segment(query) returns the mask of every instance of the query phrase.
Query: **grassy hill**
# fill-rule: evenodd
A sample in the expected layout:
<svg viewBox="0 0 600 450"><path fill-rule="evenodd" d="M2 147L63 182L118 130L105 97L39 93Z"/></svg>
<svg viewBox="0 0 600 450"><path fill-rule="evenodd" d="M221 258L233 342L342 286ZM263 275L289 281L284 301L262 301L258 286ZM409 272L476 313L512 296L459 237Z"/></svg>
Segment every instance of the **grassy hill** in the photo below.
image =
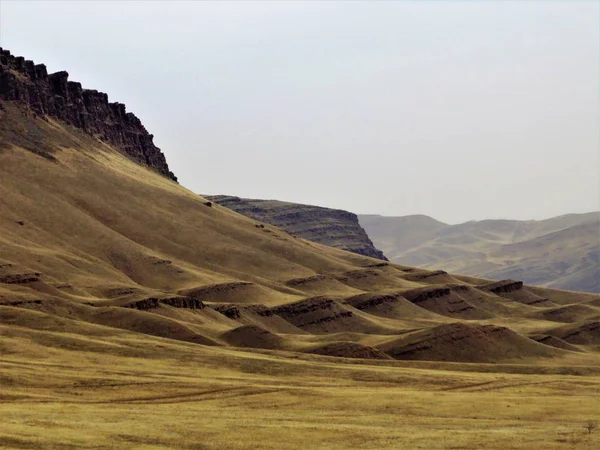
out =
<svg viewBox="0 0 600 450"><path fill-rule="evenodd" d="M448 225L426 216L387 217L374 215L360 215L359 220L375 244L394 262L432 269L444 268L449 271L496 279L515 278L531 284L569 290L600 293L600 213L593 212L585 214L572 214L539 221L494 220L474 221L456 225Z"/></svg>
<svg viewBox="0 0 600 450"><path fill-rule="evenodd" d="M0 112L0 381L1 448L351 448L596 448L599 434L587 434L584 425L599 414L593 398L600 388L600 296L529 286L510 280L499 282L394 264L308 241L210 202L176 183L164 164L146 164L104 136L47 115L35 114L20 101L2 98Z"/></svg>

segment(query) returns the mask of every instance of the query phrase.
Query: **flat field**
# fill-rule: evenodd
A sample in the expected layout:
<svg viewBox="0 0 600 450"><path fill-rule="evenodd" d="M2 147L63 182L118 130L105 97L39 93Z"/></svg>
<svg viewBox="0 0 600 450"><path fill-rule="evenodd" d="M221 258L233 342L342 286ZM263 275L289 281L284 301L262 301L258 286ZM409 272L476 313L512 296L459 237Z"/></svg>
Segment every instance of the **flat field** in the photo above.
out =
<svg viewBox="0 0 600 450"><path fill-rule="evenodd" d="M95 342L96 352L63 349L50 333L28 339L24 332L16 336L3 326L2 348L18 350L3 354L0 363L0 417L0 448L108 449L112 448L255 449L308 448L331 449L357 448L388 449L596 449L600 447L600 430L589 433L585 426L600 415L600 370L582 367L460 364L459 368L449 364L387 362L357 363L347 359L310 356L296 358L271 352L252 353L233 349L212 348L131 334L111 343ZM123 356L109 354L112 345L118 345Z"/></svg>

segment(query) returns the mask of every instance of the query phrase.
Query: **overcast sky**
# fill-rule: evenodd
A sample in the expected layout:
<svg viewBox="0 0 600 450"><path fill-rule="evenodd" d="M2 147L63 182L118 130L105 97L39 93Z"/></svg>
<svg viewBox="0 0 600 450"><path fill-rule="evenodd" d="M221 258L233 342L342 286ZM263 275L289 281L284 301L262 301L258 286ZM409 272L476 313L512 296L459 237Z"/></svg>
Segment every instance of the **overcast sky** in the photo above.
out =
<svg viewBox="0 0 600 450"><path fill-rule="evenodd" d="M600 209L600 1L427 2L249 2L0 1L0 46L47 66L50 71L67 70L72 80L108 93L110 101L124 102L146 125L182 185L198 193L277 199L386 215L426 214L450 223L489 218L539 219L572 212L585 212Z"/></svg>

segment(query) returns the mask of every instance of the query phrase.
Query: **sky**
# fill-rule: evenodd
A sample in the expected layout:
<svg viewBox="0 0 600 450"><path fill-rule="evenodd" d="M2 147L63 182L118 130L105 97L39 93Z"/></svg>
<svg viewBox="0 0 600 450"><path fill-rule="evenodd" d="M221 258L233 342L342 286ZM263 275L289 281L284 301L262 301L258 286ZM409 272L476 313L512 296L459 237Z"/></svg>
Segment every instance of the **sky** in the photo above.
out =
<svg viewBox="0 0 600 450"><path fill-rule="evenodd" d="M600 1L428 1L184 2L91 1L69 2L0 0L0 46L48 67L49 72L67 70L72 80L109 94L109 100L123 103L143 121L183 186L197 193L283 200L391 216L426 214L448 223L495 218L530 220L600 209Z"/></svg>

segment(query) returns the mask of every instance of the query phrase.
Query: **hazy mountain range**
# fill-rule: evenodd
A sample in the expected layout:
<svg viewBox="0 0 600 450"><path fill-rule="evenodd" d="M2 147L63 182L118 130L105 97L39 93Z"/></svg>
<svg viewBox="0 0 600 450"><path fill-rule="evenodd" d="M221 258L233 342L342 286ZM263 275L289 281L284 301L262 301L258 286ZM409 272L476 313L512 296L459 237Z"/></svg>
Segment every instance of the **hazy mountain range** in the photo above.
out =
<svg viewBox="0 0 600 450"><path fill-rule="evenodd" d="M495 220L472 221L456 225L449 225L423 215L388 217L376 215L359 215L360 223L374 243L392 262L434 269L444 268L455 273L470 274L494 279L513 278L532 284L570 290L600 292L600 213L592 212L585 214L570 214L539 221Z"/></svg>

